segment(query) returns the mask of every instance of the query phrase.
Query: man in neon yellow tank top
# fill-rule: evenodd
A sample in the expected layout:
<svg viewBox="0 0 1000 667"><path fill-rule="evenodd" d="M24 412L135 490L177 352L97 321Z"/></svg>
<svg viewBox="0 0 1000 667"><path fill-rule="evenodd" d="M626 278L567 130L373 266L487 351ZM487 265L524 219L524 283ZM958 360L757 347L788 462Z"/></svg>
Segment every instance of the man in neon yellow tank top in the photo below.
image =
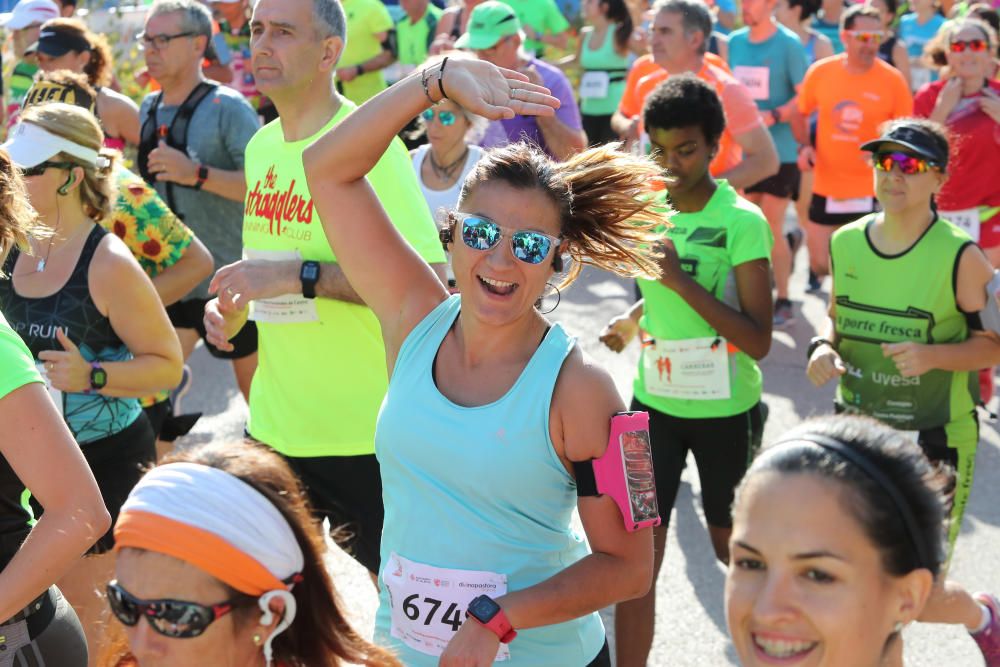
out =
<svg viewBox="0 0 1000 667"><path fill-rule="evenodd" d="M325 236L303 173L301 152L356 107L335 92L332 78L344 41L344 14L336 0L310 0L259 0L252 21L251 56L258 87L275 102L280 118L264 127L249 143L246 154L247 194L244 222L244 260L220 269L211 286L220 296L206 307L206 326L224 345L249 317L258 325L260 363L250 391L248 433L283 454L306 485L313 506L338 526L346 523L354 534L353 555L373 573L377 572L382 519L381 482L374 454L375 419L387 386L385 354L378 322L345 278ZM403 145L397 139L367 178L405 238L443 276L444 254Z"/></svg>
<svg viewBox="0 0 1000 667"><path fill-rule="evenodd" d="M938 216L932 200L944 183L950 149L944 128L927 120L903 119L883 125L881 137L860 147L873 153L876 196L884 210L843 226L832 235L830 260L833 285L823 336L814 338L809 345L807 375L816 386L838 378L837 409L872 416L898 429L918 432L917 440L931 461L943 462L956 470L956 486L949 535L949 559L958 535L972 483L978 439L978 423L974 409L979 400L977 370L1000 361L1000 336L983 330L977 313L985 307L986 287L994 272L987 258L965 232ZM937 582L920 621L965 625L981 647L990 667L1000 666L1000 610L995 597L983 594L974 597L949 581L947 594L943 577Z"/></svg>
<svg viewBox="0 0 1000 667"><path fill-rule="evenodd" d="M349 38L345 43L337 71L338 91L354 103L360 104L384 89L386 85L383 69L395 62L395 55L385 46L389 33L393 28L392 19L386 7L378 0L343 0Z"/></svg>

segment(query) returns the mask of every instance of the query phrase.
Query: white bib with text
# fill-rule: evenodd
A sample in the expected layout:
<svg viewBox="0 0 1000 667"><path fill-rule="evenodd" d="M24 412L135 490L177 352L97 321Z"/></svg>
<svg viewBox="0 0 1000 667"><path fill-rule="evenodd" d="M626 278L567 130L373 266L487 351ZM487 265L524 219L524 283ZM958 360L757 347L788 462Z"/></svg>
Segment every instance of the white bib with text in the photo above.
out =
<svg viewBox="0 0 1000 667"><path fill-rule="evenodd" d="M770 96L769 83L769 79L770 71L768 67L742 66L737 66L733 68L733 73L736 79L740 81L750 92L752 99L757 101L764 100L768 100Z"/></svg>
<svg viewBox="0 0 1000 667"><path fill-rule="evenodd" d="M507 593L507 575L485 571L447 569L413 562L392 552L382 574L382 578L389 594L391 609L391 634L416 651L434 656L440 656L465 620L465 611L473 599L484 594L494 598ZM509 646L501 643L495 661L509 660L510 655Z"/></svg>
<svg viewBox="0 0 1000 667"><path fill-rule="evenodd" d="M974 241L978 242L980 237L980 215L978 206L973 208L954 211L939 211L939 216L944 219L949 221L967 233Z"/></svg>
<svg viewBox="0 0 1000 667"><path fill-rule="evenodd" d="M608 72L604 71L586 71L581 78L579 93L581 98L590 99L607 97L610 83L610 76Z"/></svg>
<svg viewBox="0 0 1000 667"><path fill-rule="evenodd" d="M729 359L726 340L720 337L706 337L673 341L656 340L644 343L643 356L645 387L650 394L671 398L702 400L727 399L731 397Z"/></svg>
<svg viewBox="0 0 1000 667"><path fill-rule="evenodd" d="M833 214L854 214L852 213L866 214L872 212L873 208L873 197L864 197L841 199L830 197L826 197L826 213Z"/></svg>

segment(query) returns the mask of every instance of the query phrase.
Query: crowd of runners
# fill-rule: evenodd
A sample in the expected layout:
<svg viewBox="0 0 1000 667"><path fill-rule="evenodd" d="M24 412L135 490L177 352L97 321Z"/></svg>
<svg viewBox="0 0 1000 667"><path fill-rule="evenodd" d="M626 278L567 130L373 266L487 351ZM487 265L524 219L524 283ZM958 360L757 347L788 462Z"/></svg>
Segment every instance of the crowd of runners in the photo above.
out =
<svg viewBox="0 0 1000 667"><path fill-rule="evenodd" d="M950 578L1000 353L1000 19L994 6L963 0L714 0L451 0L155 0L141 13L141 67L127 74L114 63L125 52L98 20L102 9L54 0L20 0L0 21L7 36L0 175L0 527L0 666L316 667L329 665L643 667L654 642L656 593L671 517L689 452L696 464L708 537L727 573L724 600L731 641L741 664L903 667L903 629L914 621L962 626L991 667L1000 667L1000 599ZM829 416L811 419L765 444L764 360L776 331L802 319L788 287L797 253L808 255L808 292L828 294L828 315L803 352L809 382L838 387ZM588 335L614 352L641 347L629 400L559 322L558 299L586 266L635 280L634 304L607 322L594 316ZM185 396L193 383L230 367L248 408L243 442L184 443L201 414ZM368 570L380 598L373 638L354 631L325 562L328 536ZM185 364L199 344L221 363ZM597 611L614 606L614 627L605 628Z"/></svg>

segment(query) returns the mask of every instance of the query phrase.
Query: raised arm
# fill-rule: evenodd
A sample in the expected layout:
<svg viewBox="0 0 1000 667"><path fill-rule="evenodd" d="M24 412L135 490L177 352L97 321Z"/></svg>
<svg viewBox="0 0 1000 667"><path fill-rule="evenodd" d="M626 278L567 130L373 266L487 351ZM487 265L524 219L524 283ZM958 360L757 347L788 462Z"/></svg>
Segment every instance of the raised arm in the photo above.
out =
<svg viewBox="0 0 1000 667"><path fill-rule="evenodd" d="M416 72L368 101L304 151L303 159L308 185L325 232L350 285L379 318L390 359L413 327L448 294L432 270L408 244L394 227L364 176L372 169L397 133L424 109L441 100L445 94L470 112L491 119L510 118L517 114L551 114L559 101L547 95L547 89L529 83L524 75L479 60L447 59L437 66Z"/></svg>

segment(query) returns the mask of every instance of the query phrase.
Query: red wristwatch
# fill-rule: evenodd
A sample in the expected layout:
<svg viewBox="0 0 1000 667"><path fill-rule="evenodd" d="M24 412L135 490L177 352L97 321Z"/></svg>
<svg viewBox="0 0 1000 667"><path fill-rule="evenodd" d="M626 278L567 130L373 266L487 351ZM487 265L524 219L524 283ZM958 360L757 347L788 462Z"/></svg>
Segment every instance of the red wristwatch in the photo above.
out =
<svg viewBox="0 0 1000 667"><path fill-rule="evenodd" d="M501 607L491 598L485 595L480 595L471 601L465 615L471 618L497 635L501 643L510 643L517 635Z"/></svg>
<svg viewBox="0 0 1000 667"><path fill-rule="evenodd" d="M203 165L199 165L197 172L197 179L196 184L192 187L196 190L201 190L209 175L209 170L207 166Z"/></svg>

